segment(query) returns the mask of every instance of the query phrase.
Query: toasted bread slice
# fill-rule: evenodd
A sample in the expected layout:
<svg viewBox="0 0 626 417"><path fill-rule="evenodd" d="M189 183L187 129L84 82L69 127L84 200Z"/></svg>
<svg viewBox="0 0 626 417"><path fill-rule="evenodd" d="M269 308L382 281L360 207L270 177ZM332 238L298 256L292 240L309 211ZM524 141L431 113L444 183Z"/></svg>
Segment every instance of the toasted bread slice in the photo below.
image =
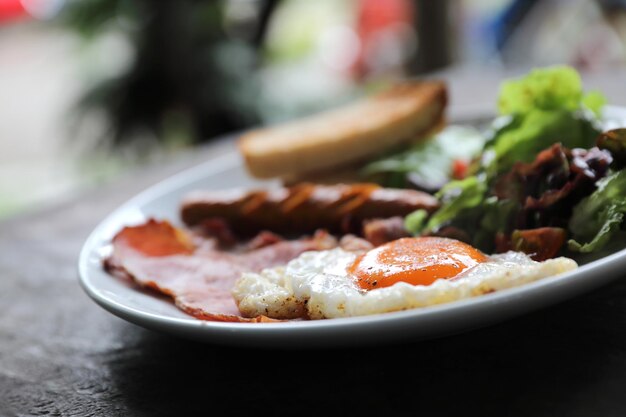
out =
<svg viewBox="0 0 626 417"><path fill-rule="evenodd" d="M371 161L371 156L337 167L333 167L317 171L303 172L286 175L280 178L283 185L290 186L303 182L308 182L320 184L351 183L358 183L365 180L362 173L364 166ZM446 123L445 119L441 118L438 122L429 128L419 132L411 139L407 143L416 143L434 135L445 127ZM392 147L390 151L395 150Z"/></svg>
<svg viewBox="0 0 626 417"><path fill-rule="evenodd" d="M238 144L250 174L258 178L287 177L298 177L311 172L318 172L343 167L355 162L374 157L406 141L414 140L421 133L427 132L439 123L443 116L447 102L446 84L439 81L414 81L400 83L383 92L343 107L316 114L302 119L250 131L241 137Z"/></svg>

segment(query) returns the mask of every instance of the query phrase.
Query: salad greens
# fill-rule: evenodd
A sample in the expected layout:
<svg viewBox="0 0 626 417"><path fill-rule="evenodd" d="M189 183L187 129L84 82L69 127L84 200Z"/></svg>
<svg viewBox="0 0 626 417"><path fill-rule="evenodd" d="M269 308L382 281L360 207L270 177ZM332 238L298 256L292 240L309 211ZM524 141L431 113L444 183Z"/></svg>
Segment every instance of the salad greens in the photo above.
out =
<svg viewBox="0 0 626 417"><path fill-rule="evenodd" d="M489 159L483 168L492 175L496 175L511 168L515 162L531 162L540 151L556 142L561 142L565 147L572 148L578 147L586 148L592 145L595 138L600 132L597 122L592 114L576 111L569 111L564 108L549 110L532 110L526 113L519 113L511 115L510 122L495 132L494 137L483 150L489 155Z"/></svg>
<svg viewBox="0 0 626 417"><path fill-rule="evenodd" d="M567 66L554 66L534 70L521 78L505 81L501 86L497 104L499 115L485 133L459 126L450 126L429 140L397 154L387 156L366 166L364 174L388 186L411 186L435 193L441 204L440 208L430 215L422 209L405 217L405 228L414 235L440 235L460 238L487 252L550 246L541 256L553 256L565 248L577 252L597 252L623 227L626 211L626 128L603 133L599 117L606 100L599 92L584 93L579 73ZM460 177L453 167L460 158L471 164Z"/></svg>
<svg viewBox="0 0 626 417"><path fill-rule="evenodd" d="M621 170L597 182L597 189L589 196L583 199L574 209L569 224L569 228L575 238L568 241L569 248L574 251L583 252L593 252L603 247L620 228L626 213L626 170ZM581 244L578 240L586 242Z"/></svg>
<svg viewBox="0 0 626 417"><path fill-rule="evenodd" d="M584 95L580 77L574 69L566 66L556 66L542 69L535 69L523 78L506 81L502 84L498 101L498 109L501 116L508 116L509 121L493 132L493 136L484 149L490 156L489 164L486 168L490 173L495 174L508 170L516 161L531 162L539 152L556 142L560 142L567 148L586 148L592 145L593 141L601 130L597 117L606 100L600 93L594 92Z"/></svg>
<svg viewBox="0 0 626 417"><path fill-rule="evenodd" d="M439 225L447 223L453 220L462 212L479 206L484 203L484 196L487 190L485 182L474 176L463 179L450 182L443 187L434 195L440 200L442 204L441 208L428 219L426 210L418 210L405 218L405 227L411 232L415 234L420 234L426 230L431 231L436 230Z"/></svg>
<svg viewBox="0 0 626 417"><path fill-rule="evenodd" d="M539 110L550 111L554 110L575 111L579 109L582 102L597 114L606 101L600 93L594 92L583 94L581 78L575 69L565 66L554 66L550 67L532 70L523 78L508 80L501 85L498 107L500 114L524 114Z"/></svg>
<svg viewBox="0 0 626 417"><path fill-rule="evenodd" d="M483 134L476 128L469 126L459 126L453 125L445 129L429 140L415 144L406 150L375 161L366 166L363 171L364 175L382 177L387 186L405 187L408 175L408 182L419 185L427 191L433 191L439 189L450 180L450 168L454 161L463 159L467 161L480 153L485 142Z"/></svg>

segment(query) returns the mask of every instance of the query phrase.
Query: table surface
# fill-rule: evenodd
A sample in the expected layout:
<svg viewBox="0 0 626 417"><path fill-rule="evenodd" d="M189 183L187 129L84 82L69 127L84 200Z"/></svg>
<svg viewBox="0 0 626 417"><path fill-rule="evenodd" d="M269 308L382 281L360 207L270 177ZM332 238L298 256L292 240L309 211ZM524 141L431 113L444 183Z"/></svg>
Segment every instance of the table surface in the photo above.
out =
<svg viewBox="0 0 626 417"><path fill-rule="evenodd" d="M626 412L626 279L555 306L483 329L441 339L353 349L299 350L267 350L224 347L198 343L147 330L115 317L97 306L79 287L76 267L79 250L93 227L114 208L142 189L183 169L233 149L232 136L172 159L169 163L140 170L96 190L86 191L76 198L27 213L0 224L0 416L60 415L77 416L155 416L188 415L226 410L229 415L260 413L264 415L329 415L342 413L371 415L380 413L442 415L467 413L485 416L623 416ZM441 74L449 81L452 96L450 114L460 120L491 108L502 74L473 76L452 72ZM611 103L626 105L626 76L619 74L589 76L587 84L608 92Z"/></svg>

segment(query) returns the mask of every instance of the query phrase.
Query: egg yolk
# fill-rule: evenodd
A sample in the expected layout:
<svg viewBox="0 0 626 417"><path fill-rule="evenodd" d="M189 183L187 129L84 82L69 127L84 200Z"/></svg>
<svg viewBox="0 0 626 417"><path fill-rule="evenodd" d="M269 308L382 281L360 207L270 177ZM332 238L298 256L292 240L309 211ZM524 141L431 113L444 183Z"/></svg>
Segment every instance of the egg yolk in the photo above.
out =
<svg viewBox="0 0 626 417"><path fill-rule="evenodd" d="M434 237L419 237L415 238L404 238L393 241L375 248L358 257L349 268L348 272L356 279L359 286L367 290L390 286L398 282L404 282L415 285L428 285L439 279L447 279L452 278L467 269L487 260L483 253L469 245L453 239Z"/></svg>

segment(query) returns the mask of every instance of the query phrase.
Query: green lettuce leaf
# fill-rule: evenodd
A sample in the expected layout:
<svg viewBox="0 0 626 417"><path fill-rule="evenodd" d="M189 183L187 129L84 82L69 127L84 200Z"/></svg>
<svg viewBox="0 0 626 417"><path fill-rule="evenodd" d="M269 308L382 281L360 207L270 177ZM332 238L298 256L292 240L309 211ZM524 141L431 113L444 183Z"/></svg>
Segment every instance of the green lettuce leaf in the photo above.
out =
<svg viewBox="0 0 626 417"><path fill-rule="evenodd" d="M421 214L414 214L408 225L412 229L408 229L418 233L426 233L437 230L444 225L454 219L463 215L465 211L479 206L483 203L487 190L487 186L483 178L476 176L471 176L462 180L452 181L445 185L435 196L441 201L442 205L436 212L431 215L427 222L417 222L415 216L421 217ZM415 225L421 226L421 229Z"/></svg>
<svg viewBox="0 0 626 417"><path fill-rule="evenodd" d="M536 110L542 110L546 111L557 110L573 111L579 108L583 94L581 78L575 69L567 66L553 66L532 70L522 78L507 80L501 84L498 102L498 109L501 114L524 114Z"/></svg>
<svg viewBox="0 0 626 417"><path fill-rule="evenodd" d="M519 204L511 200L499 200L495 197L485 197L487 189L484 180L478 177L470 177L464 180L452 182L442 189L439 195L442 201L448 201L449 204L444 204L443 209L433 214L430 218L425 210L418 210L405 217L405 228L414 235L420 235L438 231L445 226L451 226L463 231L467 236L469 243L486 252L492 252L495 248L494 236L498 233L509 233L512 219L519 211Z"/></svg>
<svg viewBox="0 0 626 417"><path fill-rule="evenodd" d="M584 95L581 101L584 107L590 110L596 117L600 117L601 115L602 108L606 105L607 101L606 97L601 93L597 91L591 91Z"/></svg>
<svg viewBox="0 0 626 417"><path fill-rule="evenodd" d="M495 121L483 153L489 157L478 169L485 170L490 178L511 168L516 161L527 162L533 161L538 152L558 142L569 148L590 148L602 130L597 118L607 100L598 91L584 94L580 77L576 69L566 66L554 66L533 70L523 77L502 82L497 108L502 116Z"/></svg>
<svg viewBox="0 0 626 417"><path fill-rule="evenodd" d="M588 148L593 145L595 139L600 133L600 129L595 119L588 117L589 115L582 112L573 112L565 110L547 110L535 109L529 111L525 114L512 117L509 123L495 132L491 144L485 151L491 152L493 156L486 168L491 176L509 169L518 161L527 163L533 161L539 152L558 142L569 148Z"/></svg>
<svg viewBox="0 0 626 417"><path fill-rule="evenodd" d="M418 209L405 217L404 222L405 229L410 233L414 235L418 235L422 234L425 228L426 222L428 218L428 212L422 209Z"/></svg>
<svg viewBox="0 0 626 417"><path fill-rule="evenodd" d="M586 253L601 250L619 230L623 222L626 211L626 170L622 170L603 179L597 183L597 189L589 196L584 199L574 208L572 216L569 222L569 229L574 238L568 241L569 250Z"/></svg>
<svg viewBox="0 0 626 417"><path fill-rule="evenodd" d="M468 161L481 151L485 141L484 137L475 127L451 125L427 140L416 144L407 150L375 161L369 164L363 169L362 174L366 176L380 175L384 176L383 183L388 186L404 186L405 175L410 173L419 177L423 184L432 184L435 190L450 180L451 170L453 161L460 159Z"/></svg>

